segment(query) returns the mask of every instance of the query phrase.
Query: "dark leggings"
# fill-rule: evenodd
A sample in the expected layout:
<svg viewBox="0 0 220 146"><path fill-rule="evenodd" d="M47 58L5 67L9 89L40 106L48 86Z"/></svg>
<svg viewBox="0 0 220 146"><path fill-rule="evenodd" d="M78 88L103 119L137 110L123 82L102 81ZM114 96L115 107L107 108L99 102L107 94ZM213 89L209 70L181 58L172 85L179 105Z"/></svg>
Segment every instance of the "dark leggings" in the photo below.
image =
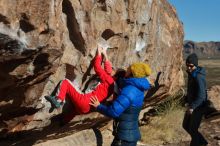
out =
<svg viewBox="0 0 220 146"><path fill-rule="evenodd" d="M205 107L199 107L195 109L192 114L185 113L185 114L183 122L183 127L187 132L188 133L189 133L191 137L191 141L190 146L196 146L207 145L207 142L200 132L199 133L198 129L201 123L201 121L205 111Z"/></svg>

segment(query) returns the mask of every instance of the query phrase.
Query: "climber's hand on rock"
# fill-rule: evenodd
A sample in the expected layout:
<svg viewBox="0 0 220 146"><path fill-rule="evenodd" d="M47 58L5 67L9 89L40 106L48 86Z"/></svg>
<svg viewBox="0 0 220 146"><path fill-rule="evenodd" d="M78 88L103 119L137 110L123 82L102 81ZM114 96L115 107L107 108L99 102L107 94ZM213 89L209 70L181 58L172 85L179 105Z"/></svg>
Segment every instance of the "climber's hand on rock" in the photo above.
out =
<svg viewBox="0 0 220 146"><path fill-rule="evenodd" d="M108 61L107 49L103 49L102 53L104 56L106 61L107 59Z"/></svg>
<svg viewBox="0 0 220 146"><path fill-rule="evenodd" d="M103 50L103 48L99 46L98 45L97 51L97 55L101 55L101 54Z"/></svg>
<svg viewBox="0 0 220 146"><path fill-rule="evenodd" d="M88 103L96 108L100 105L100 103L97 98L96 96L92 96L90 99L90 103Z"/></svg>

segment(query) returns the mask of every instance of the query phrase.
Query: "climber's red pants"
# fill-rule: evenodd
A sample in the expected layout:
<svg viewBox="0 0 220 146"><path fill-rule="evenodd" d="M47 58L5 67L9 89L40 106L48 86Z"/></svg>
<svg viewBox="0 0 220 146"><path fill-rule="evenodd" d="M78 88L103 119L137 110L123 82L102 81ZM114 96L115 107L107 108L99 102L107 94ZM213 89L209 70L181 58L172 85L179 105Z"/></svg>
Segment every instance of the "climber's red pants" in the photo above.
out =
<svg viewBox="0 0 220 146"><path fill-rule="evenodd" d="M69 114L66 120L69 121L76 115L80 114L84 114L89 112L91 107L89 103L90 103L90 99L92 96L96 96L101 103L108 95L113 93L113 91L112 86L108 86L110 85L106 83L101 83L97 86L95 90L91 92L86 94L82 94L78 92L70 80L66 79L65 78L62 82L61 80L60 86L58 90L56 95L60 100L64 101L66 97L70 98L74 106L74 108L72 112L72 114ZM109 91L109 93L108 94L108 89Z"/></svg>

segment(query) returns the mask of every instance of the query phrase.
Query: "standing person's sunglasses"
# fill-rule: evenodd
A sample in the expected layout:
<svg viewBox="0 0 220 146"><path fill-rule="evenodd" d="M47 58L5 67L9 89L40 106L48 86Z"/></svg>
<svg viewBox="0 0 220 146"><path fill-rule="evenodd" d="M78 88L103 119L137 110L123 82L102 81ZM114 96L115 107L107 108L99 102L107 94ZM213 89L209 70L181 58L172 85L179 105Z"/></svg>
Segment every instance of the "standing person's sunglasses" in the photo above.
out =
<svg viewBox="0 0 220 146"><path fill-rule="evenodd" d="M187 64L186 66L192 68L195 66L191 64Z"/></svg>

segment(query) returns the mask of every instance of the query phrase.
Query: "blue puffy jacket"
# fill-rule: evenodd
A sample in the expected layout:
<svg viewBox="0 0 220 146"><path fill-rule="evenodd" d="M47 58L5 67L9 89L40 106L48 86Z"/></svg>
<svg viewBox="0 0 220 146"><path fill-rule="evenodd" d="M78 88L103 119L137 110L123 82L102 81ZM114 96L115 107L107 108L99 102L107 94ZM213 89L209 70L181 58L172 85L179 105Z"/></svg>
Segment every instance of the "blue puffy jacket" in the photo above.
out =
<svg viewBox="0 0 220 146"><path fill-rule="evenodd" d="M114 126L114 130L113 133L117 138L128 141L138 141L140 138L140 133L138 125L138 118L144 99L144 91L150 88L150 84L148 80L145 78L130 78L126 79L123 79L120 84L122 85L122 88L118 96L110 106L106 106L102 104L100 104L97 108L100 112L107 116L111 117L115 119L116 126Z"/></svg>

